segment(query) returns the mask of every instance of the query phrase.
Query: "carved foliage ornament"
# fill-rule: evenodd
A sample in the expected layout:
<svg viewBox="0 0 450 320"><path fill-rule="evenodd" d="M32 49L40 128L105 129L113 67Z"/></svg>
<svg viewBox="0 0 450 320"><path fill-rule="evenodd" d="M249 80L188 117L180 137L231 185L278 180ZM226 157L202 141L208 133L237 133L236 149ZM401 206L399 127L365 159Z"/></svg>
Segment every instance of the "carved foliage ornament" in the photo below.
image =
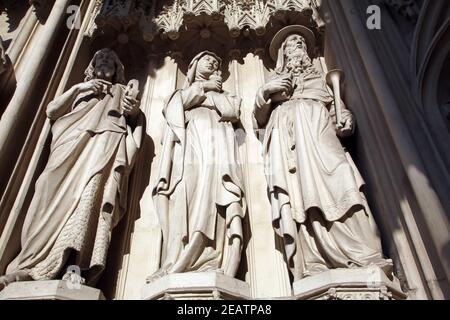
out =
<svg viewBox="0 0 450 320"><path fill-rule="evenodd" d="M125 30L130 24L138 24L146 41L152 41L157 32L161 32L173 40L177 39L182 27L201 15L211 17L213 22L223 22L227 25L232 37L237 37L242 30L250 29L255 31L258 35L264 34L269 21L272 16L283 16L285 12L294 11L302 13L306 16L311 16L320 4L318 0L175 0L171 1L153 0L134 0L130 1L120 0L98 0L92 15L97 26L91 25L87 34L92 35L96 27L102 27L109 23L117 26L118 20ZM101 10L97 9L101 3Z"/></svg>

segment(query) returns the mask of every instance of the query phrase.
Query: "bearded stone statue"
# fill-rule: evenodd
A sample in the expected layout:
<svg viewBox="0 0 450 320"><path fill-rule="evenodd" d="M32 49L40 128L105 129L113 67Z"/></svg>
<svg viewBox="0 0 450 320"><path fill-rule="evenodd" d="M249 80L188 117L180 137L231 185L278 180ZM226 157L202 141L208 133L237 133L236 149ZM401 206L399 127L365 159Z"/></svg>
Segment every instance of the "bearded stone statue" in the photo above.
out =
<svg viewBox="0 0 450 320"><path fill-rule="evenodd" d="M277 62L275 76L259 89L256 98L255 117L260 127L266 127L263 150L272 211L273 225L277 233L283 238L287 262L295 281L313 275L335 268L354 268L377 265L390 275L392 271L392 262L383 257L379 235L367 202L362 190L364 183L353 161L338 139L350 136L354 132L355 122L352 113L343 106L340 125L336 126L333 104L333 93L326 83L325 77L313 64L310 56L314 45L314 33L303 26L290 26L281 30L275 37L270 47L272 58Z"/></svg>
<svg viewBox="0 0 450 320"><path fill-rule="evenodd" d="M74 265L80 267L83 277L78 280L84 284L84 277L89 285L94 285L105 266L112 231L126 212L128 182L128 178L140 146L143 132L143 115L139 110L139 104L132 89L124 85L124 67L115 52L109 49L102 49L95 54L86 72L85 81L75 85L48 105L47 116L53 121L51 150L47 165L36 184L34 196L29 207L23 226L21 241L21 251L8 267L6 276L0 277L1 288L13 281L61 279L64 275L65 266Z"/></svg>

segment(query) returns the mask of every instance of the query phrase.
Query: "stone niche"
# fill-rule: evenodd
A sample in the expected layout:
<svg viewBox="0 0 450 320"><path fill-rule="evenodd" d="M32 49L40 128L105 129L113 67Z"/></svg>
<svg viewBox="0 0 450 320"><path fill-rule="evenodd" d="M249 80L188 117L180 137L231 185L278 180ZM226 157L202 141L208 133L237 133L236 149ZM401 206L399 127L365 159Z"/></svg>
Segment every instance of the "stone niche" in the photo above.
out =
<svg viewBox="0 0 450 320"><path fill-rule="evenodd" d="M271 0L229 1L207 0L157 1L126 1L104 0L96 2L88 17L88 27L83 36L90 40L91 50L110 44L122 57L124 53L132 56L144 52L145 62L156 55L163 62L148 78L143 99L146 104L143 109L148 121L147 134L157 144L161 140L162 102L170 92L178 88L184 63L193 55L202 49L210 49L221 53L232 60L229 80L224 86L242 92L244 110L243 114L245 128L252 128L251 116L256 89L270 75L273 64L267 57L268 44L275 33L284 26L291 24L301 24L312 28L319 44L316 49L317 63L324 63L320 57L323 28L323 23L317 14L320 0ZM107 284L98 286L101 290L60 280L13 283L0 292L0 299L69 300L104 300L106 295L118 299L166 300L186 299L199 300L274 298L301 300L385 300L406 298L397 280L388 278L381 269L374 267L359 269L335 269L297 281L291 285L285 263L279 249L280 245L271 235L270 207L266 195L266 186L260 159L255 159L259 167L247 168L246 174L251 176L248 188L260 193L249 205L249 219L244 229L251 230L251 239L246 239L246 268L239 280L227 277L219 273L191 273L167 275L149 284L145 284L145 277L156 268L160 243L160 230L155 227L153 206L146 194L139 199L135 193L131 198L135 201L130 206L122 237L125 244L111 248L111 255L122 256L118 264L109 270L100 283L116 282L117 288L110 289ZM146 173L136 172L132 184L143 187L142 175L153 175L153 169L147 168L156 164L160 146L153 146L150 150L156 154L153 163L147 164L147 159L141 158L136 166L139 170L147 169ZM253 133L249 130L245 147L249 159L260 152L260 145ZM259 202L261 193L265 200ZM145 69L137 68L145 74Z"/></svg>
<svg viewBox="0 0 450 320"><path fill-rule="evenodd" d="M145 285L142 291L142 299L145 300L237 300L250 299L251 294L249 285L242 281L225 276L219 273L186 273L184 274L172 274L161 278L149 284Z"/></svg>

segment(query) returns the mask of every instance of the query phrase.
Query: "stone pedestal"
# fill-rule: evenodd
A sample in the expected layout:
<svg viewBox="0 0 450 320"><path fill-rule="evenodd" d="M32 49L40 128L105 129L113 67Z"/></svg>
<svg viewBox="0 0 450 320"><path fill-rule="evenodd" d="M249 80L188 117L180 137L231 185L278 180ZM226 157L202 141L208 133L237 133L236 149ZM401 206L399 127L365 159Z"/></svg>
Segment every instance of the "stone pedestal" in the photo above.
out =
<svg viewBox="0 0 450 320"><path fill-rule="evenodd" d="M105 298L102 292L97 289L83 285L73 284L67 281L59 280L50 280L48 281L40 281L18 282L12 283L5 288L0 293L0 300L104 300Z"/></svg>
<svg viewBox="0 0 450 320"><path fill-rule="evenodd" d="M145 285L142 291L142 300L233 300L250 299L250 288L248 284L242 281L221 274L210 272L212 273L198 273L170 274Z"/></svg>
<svg viewBox="0 0 450 320"><path fill-rule="evenodd" d="M373 267L353 269L337 269L328 271L321 274L305 278L293 284L293 291L295 299L300 300L399 300L406 299L406 294L402 292L400 285L397 279L390 280L379 267L373 266Z"/></svg>

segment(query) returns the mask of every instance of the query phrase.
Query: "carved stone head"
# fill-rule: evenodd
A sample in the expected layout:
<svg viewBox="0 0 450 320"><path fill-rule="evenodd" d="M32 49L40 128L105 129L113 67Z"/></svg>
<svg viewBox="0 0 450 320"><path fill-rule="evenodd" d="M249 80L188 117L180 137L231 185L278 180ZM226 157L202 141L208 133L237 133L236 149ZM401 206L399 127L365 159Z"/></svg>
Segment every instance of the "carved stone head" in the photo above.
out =
<svg viewBox="0 0 450 320"><path fill-rule="evenodd" d="M104 48L96 52L89 65L85 72L85 82L94 79L101 79L109 81L113 83L118 83L125 84L124 67L122 63L117 55L113 50L108 48Z"/></svg>
<svg viewBox="0 0 450 320"><path fill-rule="evenodd" d="M293 34L288 36L282 45L283 49L283 65L278 66L281 71L288 72L299 73L312 66L312 62L307 52L308 48L304 37L298 34Z"/></svg>
<svg viewBox="0 0 450 320"><path fill-rule="evenodd" d="M307 44L305 39L302 35L298 34L290 34L286 39L283 44L284 48L284 52L285 56L300 55L308 55L307 51L308 49Z"/></svg>
<svg viewBox="0 0 450 320"><path fill-rule="evenodd" d="M198 60L196 74L196 78L198 77L202 79L209 79L211 76L219 71L220 62L219 61L214 55L209 54L205 54Z"/></svg>
<svg viewBox="0 0 450 320"><path fill-rule="evenodd" d="M221 70L222 62L221 58L216 54L212 52L208 51L203 51L194 57L189 65L185 87L192 85L196 81L208 80L212 77L222 78L222 74Z"/></svg>
<svg viewBox="0 0 450 320"><path fill-rule="evenodd" d="M311 64L311 60L315 45L315 37L313 32L309 29L300 25L293 25L281 29L274 37L270 46L270 54L273 60L277 62L276 67L276 71L279 73L291 71L296 68L299 69L303 68L304 69L308 68Z"/></svg>
<svg viewBox="0 0 450 320"><path fill-rule="evenodd" d="M302 37L308 54L312 56L315 46L315 36L313 32L308 28L304 26L300 25L292 25L285 27L278 31L273 38L270 45L269 51L271 58L275 61L277 61L280 52L283 48L285 41L289 36L293 35L297 35Z"/></svg>

